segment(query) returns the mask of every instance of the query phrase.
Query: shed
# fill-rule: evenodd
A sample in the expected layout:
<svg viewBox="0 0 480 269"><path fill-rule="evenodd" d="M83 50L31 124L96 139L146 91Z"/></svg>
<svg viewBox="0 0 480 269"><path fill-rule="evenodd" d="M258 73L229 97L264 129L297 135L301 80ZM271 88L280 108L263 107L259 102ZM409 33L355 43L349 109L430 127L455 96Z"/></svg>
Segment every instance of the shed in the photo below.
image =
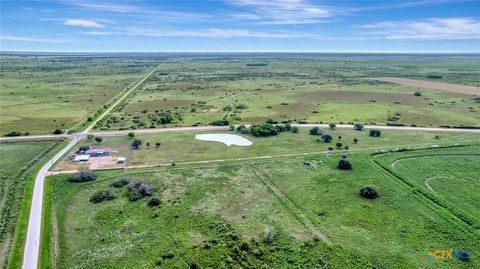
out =
<svg viewBox="0 0 480 269"><path fill-rule="evenodd" d="M96 149L94 150L90 150L85 152L85 154L89 155L91 157L96 157L109 156L110 154L110 150L108 149Z"/></svg>
<svg viewBox="0 0 480 269"><path fill-rule="evenodd" d="M126 159L125 157L117 157L117 163L125 163Z"/></svg>
<svg viewBox="0 0 480 269"><path fill-rule="evenodd" d="M74 159L75 162L85 162L89 160L90 156L90 155L85 154L83 155L76 155Z"/></svg>

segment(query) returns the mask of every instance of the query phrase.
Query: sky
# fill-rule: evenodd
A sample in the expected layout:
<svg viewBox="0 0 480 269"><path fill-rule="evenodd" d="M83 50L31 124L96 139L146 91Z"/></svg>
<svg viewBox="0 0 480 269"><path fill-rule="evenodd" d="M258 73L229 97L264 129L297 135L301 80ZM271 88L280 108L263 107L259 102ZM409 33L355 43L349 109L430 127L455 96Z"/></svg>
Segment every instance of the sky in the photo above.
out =
<svg viewBox="0 0 480 269"><path fill-rule="evenodd" d="M183 0L159 0L155 1L141 0L124 1L120 0L56 0L48 1L2 0L0 4L1 17L0 34L0 51L102 52L247 52L251 51L266 52L480 52L480 0L419 0L415 1L343 0Z"/></svg>

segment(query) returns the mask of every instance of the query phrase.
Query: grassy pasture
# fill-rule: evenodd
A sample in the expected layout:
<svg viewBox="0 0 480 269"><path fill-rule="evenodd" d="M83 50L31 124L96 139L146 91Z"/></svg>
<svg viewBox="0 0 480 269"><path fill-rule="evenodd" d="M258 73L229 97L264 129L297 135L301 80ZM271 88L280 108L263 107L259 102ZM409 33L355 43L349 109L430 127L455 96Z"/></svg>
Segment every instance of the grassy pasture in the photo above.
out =
<svg viewBox="0 0 480 269"><path fill-rule="evenodd" d="M474 102L472 95L432 90L364 80L373 75L408 77L428 80L428 74L441 74L443 81L468 85L477 85L473 78L478 75L480 66L473 59L459 58L445 58L439 59L415 57L374 58L366 57L350 58L318 56L302 57L298 56L289 58L272 58L256 59L247 57L231 59L181 59L162 63L162 68L122 107L113 112L110 118L99 124L98 128L111 129L147 128L151 126L159 126L153 119L165 110L177 116L172 124L177 126L204 125L224 117L235 123L249 123L262 122L270 118L279 122L286 121L329 122L360 122L364 123L417 125L422 126L455 125L477 125L480 120L479 104ZM245 66L252 62L265 62L269 66ZM423 95L419 97L412 94L419 90ZM462 62L465 66L465 70L458 69ZM241 104L245 104L247 108L235 108Z"/></svg>
<svg viewBox="0 0 480 269"><path fill-rule="evenodd" d="M69 129L94 114L96 110L106 103L156 64L152 61L132 58L118 58L58 56L40 56L20 57L3 55L0 59L2 70L0 74L1 84L0 98L1 102L0 119L0 136L13 131L28 132L35 134L51 133L55 128Z"/></svg>
<svg viewBox="0 0 480 269"><path fill-rule="evenodd" d="M58 222L60 258L51 262L62 268L122 268L126 267L145 268L189 268L194 264L202 267L231 268L410 268L421 266L425 268L478 268L480 258L475 248L479 242L478 231L456 218L446 209L432 202L379 167L368 153L356 153L349 156L354 168L350 172L335 169L339 157L322 155L224 163L219 165L182 165L174 167L105 172L99 172L97 181L83 184L73 184L66 181L66 176L56 177L53 182L52 207ZM135 202L128 202L126 187L116 189L117 199L95 205L87 200L96 191L107 188L117 177L127 175L132 179L141 178L156 185L156 195L163 200L159 208L148 208L145 198ZM457 260L422 262L423 249L427 248L462 248L471 250L472 257L470 263ZM380 192L380 199L371 201L358 197L359 188L369 185ZM277 238L271 243L263 243L263 234L266 228L275 232ZM332 245L318 239L320 235L326 236ZM458 199L472 199L468 194ZM470 167L469 173L473 173L476 167ZM313 164L306 167L305 160Z"/></svg>
<svg viewBox="0 0 480 269"><path fill-rule="evenodd" d="M30 175L42 160L58 145L59 141L48 140L46 141L37 141L0 143L0 210L1 214L0 231L0 266L5 267L10 250L18 218L24 195L29 189L32 182Z"/></svg>
<svg viewBox="0 0 480 269"><path fill-rule="evenodd" d="M334 130L327 129L323 131L334 138L331 143L317 142L320 137L310 135L307 128L301 128L298 134L285 132L273 137L254 137L250 135L244 135L253 142L252 146L245 147L231 146L227 148L223 143L195 140L195 132L175 133L137 134L135 138L144 142L140 150L132 150L130 146L133 140L127 136L104 137L104 141L100 144L93 141L83 140L78 145L88 145L93 148L110 148L118 156L127 157L127 165L137 165L159 163L218 160L264 156L273 156L289 154L317 153L326 151L330 146L335 148L334 152L343 153L343 149L336 149L336 142L341 142L343 146L348 145L354 151L376 148L397 147L404 147L418 145L451 145L455 143L479 143L480 139L477 134L455 134L445 133L439 134L440 139L435 139L436 133L422 132L405 132L383 131L380 138L369 137L368 131L359 131L342 129ZM66 169L76 167L72 161L65 161L56 168L62 167ZM160 149L155 147L156 141L161 143ZM353 143L354 138L359 140L358 144ZM150 146L145 145L150 142Z"/></svg>

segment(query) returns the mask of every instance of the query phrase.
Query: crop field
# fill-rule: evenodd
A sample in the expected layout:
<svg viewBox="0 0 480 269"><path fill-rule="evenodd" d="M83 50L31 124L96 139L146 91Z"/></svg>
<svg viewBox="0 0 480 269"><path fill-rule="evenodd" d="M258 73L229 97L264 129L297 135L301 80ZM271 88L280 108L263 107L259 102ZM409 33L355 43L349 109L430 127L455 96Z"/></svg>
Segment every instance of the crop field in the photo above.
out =
<svg viewBox="0 0 480 269"><path fill-rule="evenodd" d="M126 135L120 136L105 137L101 143L85 139L80 142L78 146L88 146L92 149L110 149L115 157L127 157L127 166L134 165L163 164L167 163L201 161L228 160L239 158L251 158L265 156L276 156L322 153L327 151L329 147L333 147L332 153L345 153L344 147L348 146L350 151L378 149L399 147L430 146L451 145L461 143L480 143L480 138L477 134L447 133L438 134L433 132L383 131L381 137L370 137L368 131L360 131L340 129L326 129L322 131L332 136L333 140L328 143L321 141L319 136L311 136L308 128L300 128L299 133L285 132L273 137L255 137L250 134L243 135L253 142L252 146L245 147L233 146L227 147L222 143L201 141L195 139L196 132L144 134L137 134L133 139ZM56 169L71 170L87 165L75 163L71 160L66 159L56 167ZM131 144L135 138L143 142L140 149L132 149ZM343 143L340 149L336 147L336 142ZM358 138L358 143L354 143L354 138ZM160 147L156 147L155 143L160 143ZM227 131L223 133L235 133ZM78 147L72 150L76 151Z"/></svg>
<svg viewBox="0 0 480 269"><path fill-rule="evenodd" d="M479 66L477 58L445 57L441 59L416 57L361 56L357 57L339 56L304 56L287 57L211 57L183 58L162 62L161 67L131 98L95 127L99 129L127 129L175 126L206 125L216 120L226 119L231 123L248 123L263 122L269 119L280 122L316 123L320 122L380 124L429 126L450 125L469 125L478 126L480 119L478 93L462 93L400 85L378 81L368 81L369 77L402 77L434 82L438 81L478 87ZM160 122L165 113L173 116L173 122ZM415 91L421 96L414 96Z"/></svg>
<svg viewBox="0 0 480 269"><path fill-rule="evenodd" d="M18 142L0 143L0 210L1 214L0 229L0 267L5 266L13 238L19 212L22 202L22 198L26 189L31 189L31 179L30 175L41 160L42 161L60 142L52 140L50 141Z"/></svg>
<svg viewBox="0 0 480 269"><path fill-rule="evenodd" d="M353 166L352 170L345 171L335 168L341 156L323 154L263 160L227 162L220 164L195 164L121 171L97 172L96 180L85 183L72 183L67 181L68 175L57 176L50 182L53 186L51 204L53 230L58 232L43 250L50 258L51 268L208 268L440 268L478 268L478 252L474 251L480 242L478 223L469 223L458 217L458 212L440 201L466 205L464 212L477 221L480 216L477 197L473 190L463 193L468 183L478 184L478 165L480 156L471 153L478 152L478 145L443 149L419 150L373 155L367 152L352 152L348 157ZM427 196L422 180L407 168L408 157L424 155L415 162L419 167L431 167L425 177L446 173L454 164L440 157L443 151L470 159L455 176L448 179L453 183L432 179L431 183L440 200ZM109 186L121 176L131 182L141 180L155 189L153 196L160 199L160 206L148 206L151 196L132 201L131 188L126 186L114 188ZM472 249L470 263L455 259L427 261L421 258L426 249ZM379 197L373 201L362 198L357 193L364 186L371 186L378 191ZM89 202L94 193L103 190L114 192L114 198L98 203ZM455 201L446 199L444 194L460 183ZM390 171L385 168L401 158Z"/></svg>
<svg viewBox="0 0 480 269"><path fill-rule="evenodd" d="M157 63L151 60L145 60L134 58L127 58L55 56L27 56L23 57L2 55L0 61L2 67L0 75L1 85L0 98L1 102L0 119L0 135L16 132L35 134L51 133L58 128L62 130L75 128L77 124L81 124L85 122L88 116L94 117L95 112L133 82L155 67Z"/></svg>

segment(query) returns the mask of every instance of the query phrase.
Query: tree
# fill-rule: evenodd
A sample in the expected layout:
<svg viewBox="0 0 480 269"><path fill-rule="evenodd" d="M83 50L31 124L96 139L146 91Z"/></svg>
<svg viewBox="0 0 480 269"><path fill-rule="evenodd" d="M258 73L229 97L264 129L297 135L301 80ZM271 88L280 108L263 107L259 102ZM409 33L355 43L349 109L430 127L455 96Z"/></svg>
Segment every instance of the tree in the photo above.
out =
<svg viewBox="0 0 480 269"><path fill-rule="evenodd" d="M147 142L146 145L148 147L150 147L150 142Z"/></svg>
<svg viewBox="0 0 480 269"><path fill-rule="evenodd" d="M342 143L341 142L337 142L336 145L336 147L340 149L342 147Z"/></svg>
<svg viewBox="0 0 480 269"><path fill-rule="evenodd" d="M331 135L326 134L322 136L322 140L326 143L327 143L331 142L333 138L332 137Z"/></svg>
<svg viewBox="0 0 480 269"><path fill-rule="evenodd" d="M358 124L354 124L354 129L358 131L362 131L364 127L364 125L362 124L356 123Z"/></svg>
<svg viewBox="0 0 480 269"><path fill-rule="evenodd" d="M65 132L62 130L57 128L57 130L56 128L53 132L53 134L62 134Z"/></svg>
<svg viewBox="0 0 480 269"><path fill-rule="evenodd" d="M357 139L359 138L354 138L353 140L354 144L357 144L359 140Z"/></svg>
<svg viewBox="0 0 480 269"><path fill-rule="evenodd" d="M75 183L92 181L96 179L96 175L93 171L86 169L82 170L70 177L69 178L68 180L71 182Z"/></svg>
<svg viewBox="0 0 480 269"><path fill-rule="evenodd" d="M210 123L210 125L219 126L227 126L229 125L229 121L224 119L225 120L217 120Z"/></svg>
<svg viewBox="0 0 480 269"><path fill-rule="evenodd" d="M330 150L334 150L334 148L330 146L329 145L328 150L332 151Z"/></svg>
<svg viewBox="0 0 480 269"><path fill-rule="evenodd" d="M378 194L376 190L370 187L365 187L361 189L359 195L364 198L369 199L376 199L378 196Z"/></svg>
<svg viewBox="0 0 480 269"><path fill-rule="evenodd" d="M352 165L346 158L346 156L343 156L341 160L339 162L337 168L343 170L350 170L352 169Z"/></svg>
<svg viewBox="0 0 480 269"><path fill-rule="evenodd" d="M414 93L414 96L418 96L418 97L422 95L421 93L417 91L417 92Z"/></svg>
<svg viewBox="0 0 480 269"><path fill-rule="evenodd" d="M291 131L293 132L291 133L298 133L299 131L299 127L295 126L293 126Z"/></svg>
<svg viewBox="0 0 480 269"><path fill-rule="evenodd" d="M95 140L99 145L103 140L103 138L99 136L97 136L96 135Z"/></svg>
<svg viewBox="0 0 480 269"><path fill-rule="evenodd" d="M260 137L274 136L278 134L279 132L277 128L274 125L265 123L266 124L255 124L250 127L250 133L255 136Z"/></svg>
<svg viewBox="0 0 480 269"><path fill-rule="evenodd" d="M156 142L155 145L156 148L160 148L161 144L160 142Z"/></svg>
<svg viewBox="0 0 480 269"><path fill-rule="evenodd" d="M90 116L87 117L87 122L89 122L93 121L93 118Z"/></svg>
<svg viewBox="0 0 480 269"><path fill-rule="evenodd" d="M131 147L135 150L141 149L140 148L142 144L142 141L137 139L136 139L132 142Z"/></svg>
<svg viewBox="0 0 480 269"><path fill-rule="evenodd" d="M84 153L90 149L90 146L86 145L81 145L83 146L80 146L77 152L80 153Z"/></svg>
<svg viewBox="0 0 480 269"><path fill-rule="evenodd" d="M349 150L349 145L345 145L344 148L345 150Z"/></svg>
<svg viewBox="0 0 480 269"><path fill-rule="evenodd" d="M160 205L161 204L161 200L157 197L154 197L150 198L150 199L147 204L150 207L155 207Z"/></svg>
<svg viewBox="0 0 480 269"><path fill-rule="evenodd" d="M322 135L322 130L318 127L315 127L311 128L309 132L310 132L310 135Z"/></svg>
<svg viewBox="0 0 480 269"><path fill-rule="evenodd" d="M377 129L372 129L369 131L369 135L372 137L380 137L381 135L381 131Z"/></svg>
<svg viewBox="0 0 480 269"><path fill-rule="evenodd" d="M330 123L329 126L330 129L335 129L336 128L336 124L334 123Z"/></svg>
<svg viewBox="0 0 480 269"><path fill-rule="evenodd" d="M284 126L286 131L291 131L292 129L292 125L289 123L285 123Z"/></svg>
<svg viewBox="0 0 480 269"><path fill-rule="evenodd" d="M129 132L128 135L128 137L133 138L135 137L135 133L133 132Z"/></svg>

